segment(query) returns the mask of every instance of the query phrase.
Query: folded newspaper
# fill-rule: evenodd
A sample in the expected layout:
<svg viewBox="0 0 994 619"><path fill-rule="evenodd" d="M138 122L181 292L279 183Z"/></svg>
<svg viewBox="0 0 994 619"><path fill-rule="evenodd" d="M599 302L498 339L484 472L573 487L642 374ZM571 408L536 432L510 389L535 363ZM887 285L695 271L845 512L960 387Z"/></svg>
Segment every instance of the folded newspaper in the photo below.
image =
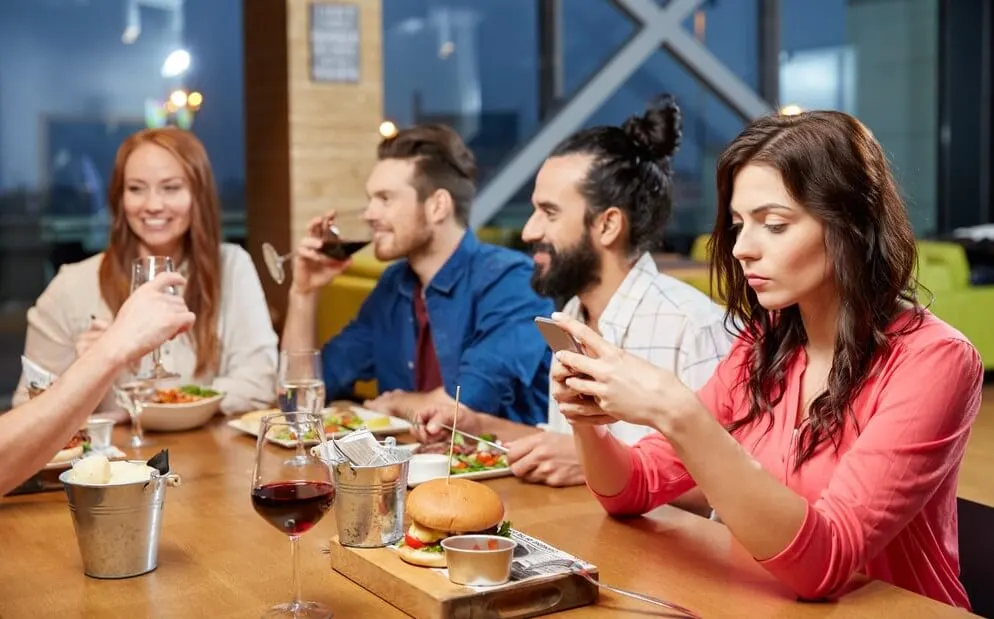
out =
<svg viewBox="0 0 994 619"><path fill-rule="evenodd" d="M56 375L48 371L22 354L21 359L24 382L28 389L32 398L45 390L57 379Z"/></svg>
<svg viewBox="0 0 994 619"><path fill-rule="evenodd" d="M413 448L409 445L398 445L394 436L387 437L380 443L367 427L363 426L336 440L329 436L328 442L319 444L311 449L312 455L328 461L339 461L343 459L349 462L354 466L380 466L398 463L410 456Z"/></svg>

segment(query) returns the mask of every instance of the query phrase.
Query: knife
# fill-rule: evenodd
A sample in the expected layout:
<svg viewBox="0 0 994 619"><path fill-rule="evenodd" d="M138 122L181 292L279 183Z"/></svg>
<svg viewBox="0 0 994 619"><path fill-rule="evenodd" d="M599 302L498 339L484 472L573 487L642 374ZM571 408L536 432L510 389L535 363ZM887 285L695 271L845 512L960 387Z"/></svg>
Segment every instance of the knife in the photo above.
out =
<svg viewBox="0 0 994 619"><path fill-rule="evenodd" d="M509 450L504 446L497 443L468 433L461 430L456 430L451 426L443 424L439 424L442 428L461 435L465 437L490 446L496 449L502 453L507 454Z"/></svg>

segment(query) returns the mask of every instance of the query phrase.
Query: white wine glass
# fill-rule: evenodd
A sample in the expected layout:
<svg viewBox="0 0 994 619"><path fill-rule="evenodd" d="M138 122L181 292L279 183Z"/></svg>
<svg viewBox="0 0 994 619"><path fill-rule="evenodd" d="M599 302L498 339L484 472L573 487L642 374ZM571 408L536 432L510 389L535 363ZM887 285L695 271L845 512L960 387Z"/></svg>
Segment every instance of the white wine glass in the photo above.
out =
<svg viewBox="0 0 994 619"><path fill-rule="evenodd" d="M172 258L160 256L148 256L134 260L132 266L131 294L146 283L153 280L158 274L166 272L175 272ZM136 380L157 381L178 378L180 374L167 370L161 363L161 347L157 347L139 362L139 369L136 373ZM176 290L171 290L175 294Z"/></svg>

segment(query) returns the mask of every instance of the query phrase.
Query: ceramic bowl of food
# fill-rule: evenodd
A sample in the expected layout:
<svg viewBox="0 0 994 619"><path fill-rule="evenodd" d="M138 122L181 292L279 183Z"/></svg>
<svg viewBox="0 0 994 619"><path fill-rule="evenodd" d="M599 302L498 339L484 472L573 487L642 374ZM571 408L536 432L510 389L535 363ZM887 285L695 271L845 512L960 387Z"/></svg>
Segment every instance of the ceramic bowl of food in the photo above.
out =
<svg viewBox="0 0 994 619"><path fill-rule="evenodd" d="M185 385L181 387L166 389L157 389L152 401L146 402L141 419L143 429L149 431L170 432L190 430L205 425L219 410L224 394L210 389L191 385Z"/></svg>

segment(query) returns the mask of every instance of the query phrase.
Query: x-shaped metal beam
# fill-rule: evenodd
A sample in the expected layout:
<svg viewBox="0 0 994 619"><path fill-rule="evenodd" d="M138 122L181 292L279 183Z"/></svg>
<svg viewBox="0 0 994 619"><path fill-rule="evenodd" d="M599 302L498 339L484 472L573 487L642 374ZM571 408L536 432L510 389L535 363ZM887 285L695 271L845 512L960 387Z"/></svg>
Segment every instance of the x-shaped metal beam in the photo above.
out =
<svg viewBox="0 0 994 619"><path fill-rule="evenodd" d="M538 169L556 145L574 132L662 45L719 97L746 119L754 118L772 111L770 105L732 72L704 46L687 33L681 24L704 0L672 0L665 6L660 6L653 0L613 0L618 6L640 23L639 31L575 93L566 105L559 109L486 185L479 195L471 212L470 223L473 228L478 228L490 220Z"/></svg>

